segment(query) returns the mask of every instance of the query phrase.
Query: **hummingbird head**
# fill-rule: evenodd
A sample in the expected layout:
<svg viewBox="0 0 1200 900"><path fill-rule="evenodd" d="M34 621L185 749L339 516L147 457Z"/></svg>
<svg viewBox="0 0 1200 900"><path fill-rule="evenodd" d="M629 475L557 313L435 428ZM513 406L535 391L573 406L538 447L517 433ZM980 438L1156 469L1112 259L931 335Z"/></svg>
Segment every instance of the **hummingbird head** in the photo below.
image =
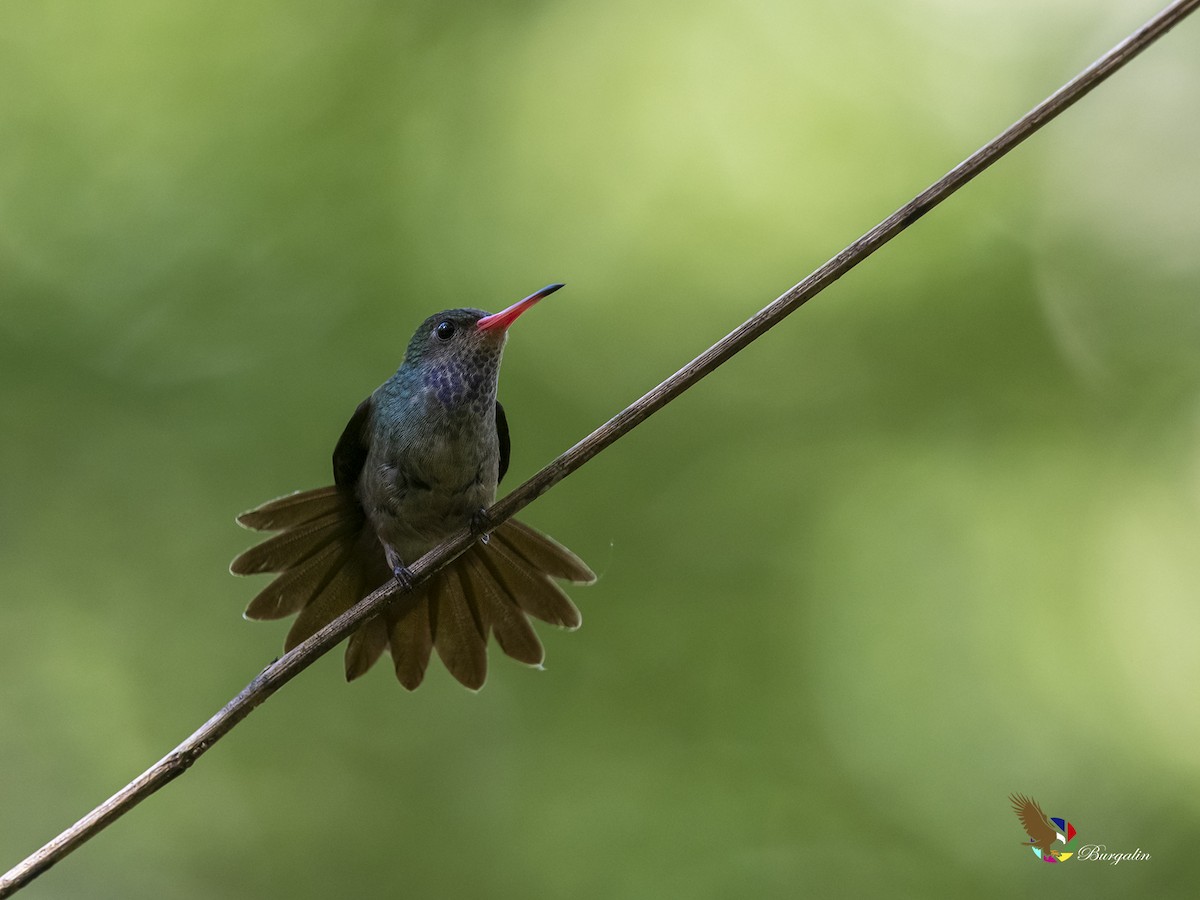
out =
<svg viewBox="0 0 1200 900"><path fill-rule="evenodd" d="M485 407L494 400L500 362L508 328L524 312L543 298L564 286L560 283L549 285L496 314L489 314L479 309L465 308L445 310L427 318L418 328L411 339L401 369L409 371L446 406L457 406L466 401Z"/></svg>

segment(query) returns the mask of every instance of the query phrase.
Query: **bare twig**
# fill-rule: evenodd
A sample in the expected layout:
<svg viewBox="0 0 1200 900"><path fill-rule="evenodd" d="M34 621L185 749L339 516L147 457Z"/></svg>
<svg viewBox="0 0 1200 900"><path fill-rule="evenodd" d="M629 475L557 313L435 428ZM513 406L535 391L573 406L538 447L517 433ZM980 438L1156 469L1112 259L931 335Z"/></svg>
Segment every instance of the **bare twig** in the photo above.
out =
<svg viewBox="0 0 1200 900"><path fill-rule="evenodd" d="M724 338L589 435L491 507L489 515L496 524L506 520L700 380L843 275L1077 101L1195 10L1200 0L1179 0L1163 10L1144 26L975 153ZM404 590L395 582L381 588L268 667L186 741L112 797L0 878L0 898L8 897L151 794L187 770L207 750L264 701ZM416 585L449 563L470 545L474 537L464 529L429 552L410 567Z"/></svg>

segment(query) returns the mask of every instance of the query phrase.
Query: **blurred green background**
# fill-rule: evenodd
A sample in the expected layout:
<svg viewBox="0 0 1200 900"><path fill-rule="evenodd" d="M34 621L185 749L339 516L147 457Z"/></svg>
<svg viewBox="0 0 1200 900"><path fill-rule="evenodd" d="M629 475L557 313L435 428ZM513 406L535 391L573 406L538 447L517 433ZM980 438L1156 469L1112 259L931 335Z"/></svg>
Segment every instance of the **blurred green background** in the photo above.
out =
<svg viewBox="0 0 1200 900"><path fill-rule="evenodd" d="M405 694L384 665L347 687L339 649L285 688L191 771L33 884L29 898L536 897L1191 896L1200 874L1200 718L1197 713L1200 564L1200 20L1189 21L1035 139L747 351L529 508L523 517L572 546L602 574L595 587L572 589L586 622L574 635L542 628L547 671L530 671L493 651L489 684L472 696L436 665L418 693ZM569 285L514 328L500 388L515 438L510 488L842 248L1139 25L1160 0L770 2L234 3L121 2L4 3L0 20L0 870L13 865L184 739L278 653L287 626L239 619L260 584L229 577L227 562L253 540L232 517L265 498L330 481L328 455L353 407L396 368L413 327L435 309L464 304L495 310L554 279ZM1026 791L1091 842L1153 854L1148 863L1037 865L1005 797Z"/></svg>

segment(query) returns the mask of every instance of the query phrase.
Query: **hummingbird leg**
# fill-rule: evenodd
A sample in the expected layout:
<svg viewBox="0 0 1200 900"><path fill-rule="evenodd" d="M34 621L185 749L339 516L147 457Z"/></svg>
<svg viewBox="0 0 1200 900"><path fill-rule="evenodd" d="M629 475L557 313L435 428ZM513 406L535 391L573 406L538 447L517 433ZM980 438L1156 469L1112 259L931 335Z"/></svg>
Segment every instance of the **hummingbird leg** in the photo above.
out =
<svg viewBox="0 0 1200 900"><path fill-rule="evenodd" d="M483 543L488 543L492 527L492 521L485 508L480 507L471 515L469 526L472 533L480 538Z"/></svg>
<svg viewBox="0 0 1200 900"><path fill-rule="evenodd" d="M393 548L385 544L384 546L386 559L396 581L405 589L411 590L413 582L413 576L410 570L403 562Z"/></svg>

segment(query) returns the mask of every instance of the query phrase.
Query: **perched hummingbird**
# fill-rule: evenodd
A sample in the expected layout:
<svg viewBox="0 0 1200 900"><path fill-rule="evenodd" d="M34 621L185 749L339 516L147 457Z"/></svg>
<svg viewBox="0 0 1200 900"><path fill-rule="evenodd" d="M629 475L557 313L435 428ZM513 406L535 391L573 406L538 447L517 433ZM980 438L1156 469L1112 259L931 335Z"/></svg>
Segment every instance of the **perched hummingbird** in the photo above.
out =
<svg viewBox="0 0 1200 900"><path fill-rule="evenodd" d="M530 665L540 665L545 654L527 616L572 629L582 623L578 610L552 579L591 584L596 576L575 554L533 528L511 519L490 530L485 513L509 464L510 444L505 414L497 398L499 368L509 326L526 310L564 285L552 284L494 315L472 308L449 309L427 318L414 333L399 369L356 409L332 453L334 485L280 497L239 516L237 522L253 530L281 532L239 555L229 567L234 574L280 573L248 606L246 619L276 619L299 613L286 638L285 651L299 644L391 578L408 582L407 565L468 524L481 538L446 568L366 622L350 638L344 657L347 680L361 676L389 648L400 684L411 691L422 683L432 648L459 682L477 691L487 678L486 642L490 632L507 655Z"/></svg>

